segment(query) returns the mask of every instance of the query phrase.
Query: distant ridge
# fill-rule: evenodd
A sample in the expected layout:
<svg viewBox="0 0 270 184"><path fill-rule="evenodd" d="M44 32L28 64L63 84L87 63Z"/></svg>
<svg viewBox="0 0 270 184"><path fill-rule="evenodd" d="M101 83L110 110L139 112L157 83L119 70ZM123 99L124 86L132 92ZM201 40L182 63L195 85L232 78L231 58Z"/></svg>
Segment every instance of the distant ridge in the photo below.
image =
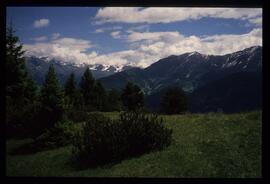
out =
<svg viewBox="0 0 270 184"><path fill-rule="evenodd" d="M177 56L173 55L159 60L148 67L144 69L129 70L120 72L110 76L101 78L100 81L108 88L123 88L127 81L131 81L136 83L144 90L145 94L149 95L169 86L178 86L182 88L187 92L191 92L197 88L215 79L221 78L225 76L233 73L245 71L248 72L253 72L261 70L262 62L262 46L254 46L243 50L221 56L207 55L201 54L198 52L190 52Z"/></svg>

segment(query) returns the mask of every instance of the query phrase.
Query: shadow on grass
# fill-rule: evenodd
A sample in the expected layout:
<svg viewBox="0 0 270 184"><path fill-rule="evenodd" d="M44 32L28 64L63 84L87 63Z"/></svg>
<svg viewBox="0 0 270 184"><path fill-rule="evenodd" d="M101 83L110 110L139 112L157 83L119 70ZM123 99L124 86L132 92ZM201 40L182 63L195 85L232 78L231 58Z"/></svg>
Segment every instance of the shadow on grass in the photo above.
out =
<svg viewBox="0 0 270 184"><path fill-rule="evenodd" d="M101 168L105 169L109 169L113 167L115 165L122 162L121 161L121 160L117 162L116 161L112 162L96 163L95 164L91 163L92 164L88 163L83 163L73 158L72 158L68 161L67 165L68 163L73 169L77 171L81 171L91 169Z"/></svg>
<svg viewBox="0 0 270 184"><path fill-rule="evenodd" d="M77 158L72 155L72 156L68 162L69 165L74 169L78 171L82 171L83 170L100 168L105 169L110 169L114 166L126 160L135 159L140 157L146 154L150 154L149 153L161 151L162 150L150 150L152 151L143 152L135 154L127 155L123 157L119 158L110 159L102 160L94 160L96 159L88 160L81 160Z"/></svg>

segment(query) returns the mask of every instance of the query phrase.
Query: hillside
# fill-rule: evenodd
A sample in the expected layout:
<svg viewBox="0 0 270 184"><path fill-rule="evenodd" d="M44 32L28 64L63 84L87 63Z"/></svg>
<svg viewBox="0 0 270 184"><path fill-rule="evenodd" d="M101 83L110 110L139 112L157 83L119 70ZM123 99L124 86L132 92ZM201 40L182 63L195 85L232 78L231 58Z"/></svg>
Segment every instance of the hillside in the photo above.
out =
<svg viewBox="0 0 270 184"><path fill-rule="evenodd" d="M228 113L244 111L249 111L253 110L260 109L262 105L262 72L254 73L256 72L238 72L240 73L235 73L221 79L212 82L194 91L189 97L190 104L190 108L189 108L191 112L202 112L216 111L221 110Z"/></svg>
<svg viewBox="0 0 270 184"><path fill-rule="evenodd" d="M156 62L144 69L137 69L130 72L129 70L120 72L110 76L102 78L100 80L106 88L123 88L127 80L128 81L132 81L142 88L146 95L150 95L170 86L178 86L187 92L191 93L197 88L215 80L220 79L231 74L239 72L256 72L262 70L262 47L258 46L254 46L234 53L228 54L222 56L206 55L195 52L187 53L177 56L170 56Z"/></svg>
<svg viewBox="0 0 270 184"><path fill-rule="evenodd" d="M7 176L65 176L88 177L190 177L205 178L203 177L254 178L261 177L261 130L262 122L261 111L255 112L243 113L227 115L219 113L163 116L166 126L173 129L173 144L163 151L158 151L143 155L139 157L125 160L119 163L111 164L90 169L80 170L75 169L71 164L71 147L69 146L27 155L10 155L10 152L17 147L31 141L32 140L11 140L7 142L7 155L6 160L7 172ZM108 113L107 115L115 117L117 114Z"/></svg>
<svg viewBox="0 0 270 184"><path fill-rule="evenodd" d="M262 103L262 72L240 72L238 73L234 73L223 78L215 80L203 86L198 88L191 93L187 93L188 99L188 110L193 113L199 113L214 112L221 111L226 113L230 113L246 111L250 111L254 110L261 109ZM146 106L150 109L154 111L159 111L160 102L161 96L163 96L167 89L165 88L145 98Z"/></svg>

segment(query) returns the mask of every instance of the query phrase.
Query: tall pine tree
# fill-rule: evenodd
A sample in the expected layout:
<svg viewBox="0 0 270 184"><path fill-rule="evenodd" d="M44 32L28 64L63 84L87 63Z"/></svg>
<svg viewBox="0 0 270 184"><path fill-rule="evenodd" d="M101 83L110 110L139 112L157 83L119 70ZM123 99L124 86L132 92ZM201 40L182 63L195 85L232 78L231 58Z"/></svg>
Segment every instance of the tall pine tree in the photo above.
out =
<svg viewBox="0 0 270 184"><path fill-rule="evenodd" d="M72 108L74 105L76 101L77 95L76 97L77 93L76 95L77 91L76 90L76 83L74 75L74 73L71 73L71 74L67 80L65 84L64 88L66 103L68 107L68 108Z"/></svg>
<svg viewBox="0 0 270 184"><path fill-rule="evenodd" d="M7 130L7 134L12 136L15 134L26 134L27 124L31 121L34 114L35 104L37 95L37 88L35 84L28 74L26 69L25 62L23 47L18 38L15 34L15 30L11 24L7 26L6 33L6 47L5 64L6 86L6 116Z"/></svg>
<svg viewBox="0 0 270 184"><path fill-rule="evenodd" d="M105 109L105 105L107 100L106 97L106 92L100 81L98 81L95 83L94 94L94 99L93 97L94 103L94 107L97 109L95 110L104 111Z"/></svg>
<svg viewBox="0 0 270 184"><path fill-rule="evenodd" d="M87 109L89 110L93 110L95 109L94 106L94 88L95 82L94 78L93 78L90 70L89 67L87 67L81 79L80 85L80 89L83 97L83 102Z"/></svg>
<svg viewBox="0 0 270 184"><path fill-rule="evenodd" d="M7 27L6 34L6 89L6 95L11 97L11 98L15 100L18 105L24 104L25 102L24 103L25 98L31 98L37 94L35 94L36 88L31 78L28 75L25 64L24 52L22 49L22 45L19 41L18 37L14 35L15 31L11 25ZM30 97L29 95L30 92Z"/></svg>
<svg viewBox="0 0 270 184"><path fill-rule="evenodd" d="M41 90L41 107L39 117L39 124L36 124L36 137L46 129L48 129L53 128L56 122L61 120L63 116L64 111L63 104L63 92L59 84L53 65L50 65L49 69L44 82L43 86Z"/></svg>

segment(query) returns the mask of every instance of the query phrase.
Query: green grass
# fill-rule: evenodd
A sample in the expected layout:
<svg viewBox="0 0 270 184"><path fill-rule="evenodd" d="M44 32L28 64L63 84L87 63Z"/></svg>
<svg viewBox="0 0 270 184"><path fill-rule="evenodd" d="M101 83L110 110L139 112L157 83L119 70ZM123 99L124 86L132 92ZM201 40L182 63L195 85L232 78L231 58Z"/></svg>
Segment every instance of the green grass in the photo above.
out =
<svg viewBox="0 0 270 184"><path fill-rule="evenodd" d="M163 151L157 151L134 158L123 161L114 165L110 164L100 167L82 170L77 170L71 166L70 162L71 154L71 146L62 147L57 149L35 153L30 155L9 155L9 151L32 140L11 140L7 141L7 156L6 160L7 170L7 176L57 176L102 177L242 177L261 177L261 111L227 115L220 113L196 114L162 116L166 122L166 126L173 129L173 144ZM105 113L106 115L114 118L119 115L116 113Z"/></svg>

